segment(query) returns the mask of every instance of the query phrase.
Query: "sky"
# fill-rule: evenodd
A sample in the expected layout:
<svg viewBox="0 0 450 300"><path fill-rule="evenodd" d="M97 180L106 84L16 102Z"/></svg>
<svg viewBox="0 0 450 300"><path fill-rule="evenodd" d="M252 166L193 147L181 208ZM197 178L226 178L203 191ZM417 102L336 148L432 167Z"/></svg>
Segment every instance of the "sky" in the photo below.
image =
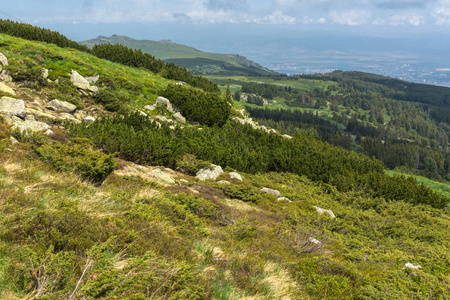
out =
<svg viewBox="0 0 450 300"><path fill-rule="evenodd" d="M113 34L124 35L137 39L160 40L167 39L210 52L241 54L265 66L274 66L278 64L293 64L298 61L318 61L326 68L326 61L333 57L333 68L356 68L354 62L357 56L360 65L369 66L377 59L377 67L390 69L394 62L400 67L406 64L431 65L435 68L450 68L450 60L447 54L450 50L450 0L177 0L24 0L0 0L0 18L15 20L58 31L76 42L94 38L100 35L109 36Z"/></svg>
<svg viewBox="0 0 450 300"><path fill-rule="evenodd" d="M385 33L387 27L396 32L408 32L432 30L436 32L449 32L450 20L450 0L266 0L128 0L124 1L114 0L27 0L7 1L3 0L0 9L0 17L18 20L38 25L66 24L112 25L110 26L137 24L148 26L160 24L189 26L234 25L238 26L253 25L263 25L273 27L286 26L290 29L301 28L337 28L343 31L363 28L371 35L380 30Z"/></svg>

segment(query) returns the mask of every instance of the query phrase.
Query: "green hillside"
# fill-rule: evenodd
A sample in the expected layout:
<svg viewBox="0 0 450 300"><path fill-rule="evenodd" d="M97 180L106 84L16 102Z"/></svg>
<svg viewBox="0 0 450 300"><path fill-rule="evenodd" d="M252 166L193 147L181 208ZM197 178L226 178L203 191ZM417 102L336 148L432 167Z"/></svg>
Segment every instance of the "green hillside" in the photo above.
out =
<svg viewBox="0 0 450 300"><path fill-rule="evenodd" d="M158 62L137 51L120 47L100 47L94 51L72 48L66 43L63 48L47 42L63 40L59 35L26 25L17 25L8 33L42 41L30 41L0 33L0 86L0 299L356 299L446 299L450 297L450 218L447 193L437 193L410 177L386 175L381 161L321 141L299 131L290 136L253 121L229 92L210 91L169 79L175 69L151 65ZM299 79L301 86L334 85L327 81ZM151 72L151 67L158 67L159 73Z"/></svg>
<svg viewBox="0 0 450 300"><path fill-rule="evenodd" d="M278 74L269 70L242 56L233 54L221 54L204 52L191 47L175 43L169 40L156 41L146 40L138 40L124 36L114 35L110 37L100 36L94 39L81 42L79 43L91 47L95 45L106 43L115 44L121 44L134 49L141 49L143 52L152 54L157 58L162 59L167 62L172 62L180 66L185 67L195 74L234 75L261 76L268 76Z"/></svg>

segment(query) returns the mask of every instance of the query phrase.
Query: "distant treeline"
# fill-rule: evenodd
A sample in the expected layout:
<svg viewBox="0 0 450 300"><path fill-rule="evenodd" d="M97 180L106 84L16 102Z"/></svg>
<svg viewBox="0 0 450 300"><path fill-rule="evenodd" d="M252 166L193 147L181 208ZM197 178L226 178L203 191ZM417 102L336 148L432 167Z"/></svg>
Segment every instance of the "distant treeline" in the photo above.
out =
<svg viewBox="0 0 450 300"><path fill-rule="evenodd" d="M207 79L200 76L194 75L187 70L172 63L165 64L162 60L157 59L153 56L149 54L145 54L140 50L134 50L122 45L112 45L108 44L96 45L92 50L87 47L69 39L63 35L57 32L23 23L0 19L0 33L2 33L29 40L39 41L54 44L60 47L67 47L72 48L95 55L100 58L105 59L122 64L134 67L147 69L155 73L160 73L164 78L183 81L195 87L211 92L220 92L218 86Z"/></svg>
<svg viewBox="0 0 450 300"><path fill-rule="evenodd" d="M270 172L288 172L306 176L312 180L319 181L343 191L359 191L373 197L381 197L391 200L402 200L418 204L428 204L437 208L443 208L449 200L435 193L428 188L417 183L413 178L397 177L393 178L384 174L384 168L380 161L318 141L305 135L297 135L291 139L253 129L249 126L243 125L216 127L207 127L201 130L187 128L175 131L166 126L158 129L156 124L137 114L98 119L90 125L82 124L71 124L69 130L71 137L82 137L91 139L95 145L108 153L116 153L122 158L142 164L176 166L178 160L186 154L192 154L203 160L208 160L216 164L249 173Z"/></svg>

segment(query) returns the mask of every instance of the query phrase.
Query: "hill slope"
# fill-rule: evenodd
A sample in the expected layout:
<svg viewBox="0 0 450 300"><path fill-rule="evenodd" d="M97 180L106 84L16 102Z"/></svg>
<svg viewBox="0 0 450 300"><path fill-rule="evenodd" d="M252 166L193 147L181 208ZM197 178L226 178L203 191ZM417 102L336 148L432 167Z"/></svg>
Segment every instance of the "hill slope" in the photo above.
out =
<svg viewBox="0 0 450 300"><path fill-rule="evenodd" d="M143 52L152 54L157 58L162 59L167 62L172 62L180 66L185 67L196 74L233 75L262 76L274 75L278 73L269 70L244 57L239 55L211 53L201 51L191 47L175 43L169 40L156 41L146 40L138 40L124 36L114 35L110 37L102 36L90 40L79 42L82 44L91 47L97 44L107 43L114 44L121 44L134 49L141 49Z"/></svg>
<svg viewBox="0 0 450 300"><path fill-rule="evenodd" d="M128 67L72 49L0 35L0 52L9 60L3 75L3 89L1 99L0 142L0 299L311 299L406 299L446 299L450 294L449 244L450 216L443 206L448 199L437 196L411 179L385 177L380 163L366 156L355 154L302 135L282 136L254 123L245 112L232 108L230 117L222 127L179 121L167 103L158 106L155 98L163 92L190 101L211 95L189 87L172 85L170 81L145 69ZM34 133L11 129L18 124L25 126L36 121L46 123L52 132L36 129ZM92 81L85 87L75 87L69 75L73 69ZM211 161L226 170L208 181L195 174L211 174ZM76 104L67 112L50 104L54 98ZM24 103L17 113L3 103ZM106 110L112 99L119 108L117 113ZM189 105L197 111L202 111L202 105Z"/></svg>

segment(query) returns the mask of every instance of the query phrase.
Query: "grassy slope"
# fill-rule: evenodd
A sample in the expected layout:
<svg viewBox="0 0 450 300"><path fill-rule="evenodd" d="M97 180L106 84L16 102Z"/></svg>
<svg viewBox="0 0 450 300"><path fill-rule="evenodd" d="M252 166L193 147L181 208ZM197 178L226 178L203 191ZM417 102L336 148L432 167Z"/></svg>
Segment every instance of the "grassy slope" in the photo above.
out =
<svg viewBox="0 0 450 300"><path fill-rule="evenodd" d="M248 60L244 57L237 55L213 53L204 52L188 46L167 41L136 40L125 36L120 36L114 35L110 37L99 37L96 39L80 42L81 43L91 47L96 43L102 42L103 43L122 44L134 49L140 49L144 52L149 53L157 58L170 61L192 70L197 70L196 66L214 66L213 71L224 70L223 64L225 63L232 67L238 68L243 72L258 72L262 75L276 74L273 72L269 71L253 62Z"/></svg>
<svg viewBox="0 0 450 300"><path fill-rule="evenodd" d="M221 179L229 180L231 185L222 185L216 182L200 182L191 176L164 170L178 182L169 186L124 161L120 163L119 172L112 173L100 187L84 182L75 174L60 172L39 160L32 150L33 140L25 140L19 144L7 146L0 154L0 298L68 299L80 281L75 298L132 299L243 299L339 299L346 298L389 299L414 299L447 298L450 294L450 242L448 238L450 219L449 213L427 207L367 198L356 192L341 193L332 188L292 174L243 174L244 181L231 180L226 172ZM155 97L158 89L166 85L168 81L151 73L118 65L72 50L1 36L1 41L11 43L0 51L13 61L38 54L44 57L43 67L53 63L53 74L69 72L72 67L87 75L97 73L115 81L120 92L135 95L129 105L140 107ZM273 196L258 191L262 186L276 189L293 202L279 201ZM315 211L313 205L332 209L337 217L332 219ZM420 271L403 268L406 262L422 265ZM37 297L39 282L47 289L41 297ZM37 97L45 96L45 91L35 91ZM310 237L319 240L321 244L312 243Z"/></svg>

